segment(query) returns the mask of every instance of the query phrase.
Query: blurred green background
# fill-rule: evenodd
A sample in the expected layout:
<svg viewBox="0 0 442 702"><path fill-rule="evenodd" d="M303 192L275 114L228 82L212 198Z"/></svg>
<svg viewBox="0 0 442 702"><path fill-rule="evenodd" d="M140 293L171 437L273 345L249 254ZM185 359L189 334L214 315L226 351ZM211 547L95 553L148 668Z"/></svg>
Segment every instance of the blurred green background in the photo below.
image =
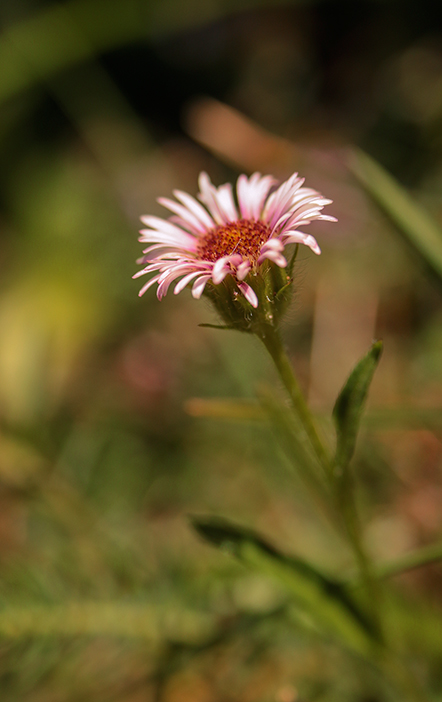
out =
<svg viewBox="0 0 442 702"><path fill-rule="evenodd" d="M290 2L239 0L64 0L1 0L0 51L0 699L33 702L292 702L308 700L367 702L390 698L375 672L284 618L285 594L272 583L203 544L189 527L188 514L221 514L266 533L282 550L303 556L336 574L351 568L350 554L320 520L267 425L250 413L239 419L195 398L254 398L257 384L276 383L270 365L253 338L197 326L216 321L206 301L193 301L187 291L158 302L153 289L139 300L140 281L131 280L141 248L137 241L140 214L164 214L156 199L178 187L196 195L198 172L206 169L216 185L256 169L283 178L297 171L335 203L327 209L340 223L310 226L324 251L320 258L302 250L295 268L296 297L283 332L298 374L315 412L326 416L351 368L374 338L384 338L385 352L373 386L355 468L369 549L380 562L442 538L442 333L441 274L435 259L418 251L388 205L394 199L382 185L377 206L352 161L359 146L385 167L437 223L442 224L442 11L428 0L342 0ZM394 592L416 616L405 624L414 666L438 700L442 698L442 569L434 564L394 579Z"/></svg>

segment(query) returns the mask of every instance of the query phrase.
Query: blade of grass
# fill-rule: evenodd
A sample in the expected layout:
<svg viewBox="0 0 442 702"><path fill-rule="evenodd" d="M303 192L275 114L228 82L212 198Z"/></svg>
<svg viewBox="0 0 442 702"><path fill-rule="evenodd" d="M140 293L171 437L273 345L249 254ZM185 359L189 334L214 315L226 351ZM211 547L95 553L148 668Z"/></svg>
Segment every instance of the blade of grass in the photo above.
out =
<svg viewBox="0 0 442 702"><path fill-rule="evenodd" d="M347 163L351 171L357 179L385 213L387 214L407 240L431 268L438 277L442 280L442 230L431 217L396 180L393 176L371 157L359 149L352 149L349 153Z"/></svg>
<svg viewBox="0 0 442 702"><path fill-rule="evenodd" d="M324 575L304 559L285 556L252 531L235 525L223 519L213 519L193 518L192 523L198 534L210 543L224 551L233 555L247 566L260 571L280 582L292 596L294 600L315 622L325 635L336 639L346 646L364 656L370 657L372 647L379 644L377 632L341 584Z"/></svg>

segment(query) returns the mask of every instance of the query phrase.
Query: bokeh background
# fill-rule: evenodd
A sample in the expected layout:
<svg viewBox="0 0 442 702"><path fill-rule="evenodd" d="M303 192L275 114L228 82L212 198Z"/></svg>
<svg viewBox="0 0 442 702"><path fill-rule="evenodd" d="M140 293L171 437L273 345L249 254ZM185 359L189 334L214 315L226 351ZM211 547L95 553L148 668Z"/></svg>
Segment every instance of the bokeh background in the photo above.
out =
<svg viewBox="0 0 442 702"><path fill-rule="evenodd" d="M139 281L131 280L141 248L137 241L140 214L164 214L155 199L178 187L196 195L198 173L205 169L217 185L256 170L283 178L297 171L335 203L327 209L340 223L311 225L324 253L300 252L295 269L296 296L283 331L293 362L310 402L320 417L328 415L344 379L375 337L385 340L385 352L375 380L355 466L368 546L380 562L442 538L442 305L440 277L372 198L351 167L354 146L363 149L385 167L437 223L442 224L442 14L438 4L424 0L341 0L292 2L228 0L1 0L0 74L0 698L8 702L293 702L304 700L367 702L390 698L376 672L284 617L284 591L201 542L189 526L188 514L220 514L263 532L284 551L301 555L334 574L352 568L350 554L321 521L253 402L257 385L277 382L262 350L247 336L197 326L217 322L206 301L193 301L187 291L158 302L153 289L138 299ZM442 569L436 564L396 578L392 586L413 616L406 623L413 665L439 700L442 693ZM241 406L206 401L240 398Z"/></svg>

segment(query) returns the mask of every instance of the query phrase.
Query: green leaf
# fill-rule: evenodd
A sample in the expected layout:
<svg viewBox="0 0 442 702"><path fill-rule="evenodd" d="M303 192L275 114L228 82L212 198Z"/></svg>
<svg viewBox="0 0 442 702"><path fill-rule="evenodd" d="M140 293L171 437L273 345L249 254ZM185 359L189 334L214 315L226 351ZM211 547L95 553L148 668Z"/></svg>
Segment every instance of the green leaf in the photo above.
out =
<svg viewBox="0 0 442 702"><path fill-rule="evenodd" d="M352 149L348 161L350 170L382 209L391 219L408 241L419 253L441 280L442 278L442 231L431 217L389 173L379 164L361 150Z"/></svg>
<svg viewBox="0 0 442 702"><path fill-rule="evenodd" d="M235 556L247 566L257 570L279 581L293 597L297 605L312 621L314 626L325 636L331 637L347 647L363 655L370 655L373 645L379 642L378 635L374 628L344 587L336 581L326 576L302 559L283 555L252 531L232 524L225 520L217 518L191 518L192 524L200 536L223 551Z"/></svg>
<svg viewBox="0 0 442 702"><path fill-rule="evenodd" d="M382 341L376 341L372 346L368 353L361 359L351 373L336 401L333 411L333 418L336 426L337 436L337 443L335 459L335 466L342 471L347 467L354 453L360 421L370 385L381 355L383 346Z"/></svg>

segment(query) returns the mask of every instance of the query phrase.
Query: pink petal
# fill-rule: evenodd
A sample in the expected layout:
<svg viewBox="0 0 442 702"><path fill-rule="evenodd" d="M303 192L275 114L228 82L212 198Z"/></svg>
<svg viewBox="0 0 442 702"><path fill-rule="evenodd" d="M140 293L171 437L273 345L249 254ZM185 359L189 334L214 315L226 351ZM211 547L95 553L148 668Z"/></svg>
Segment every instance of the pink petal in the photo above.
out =
<svg viewBox="0 0 442 702"><path fill-rule="evenodd" d="M258 266L266 259L273 261L277 266L284 268L288 266L287 261L284 256L280 253L274 250L268 249L259 256L258 261Z"/></svg>
<svg viewBox="0 0 442 702"><path fill-rule="evenodd" d="M195 234L202 234L207 231L207 227L191 212L184 206L167 198L158 198L159 203L179 216L180 220L184 221L191 229Z"/></svg>
<svg viewBox="0 0 442 702"><path fill-rule="evenodd" d="M245 282L238 283L238 288L240 289L244 296L247 300L254 308L258 308L258 299L255 293L251 287Z"/></svg>
<svg viewBox="0 0 442 702"><path fill-rule="evenodd" d="M221 186L217 189L216 196L220 211L224 216L226 223L235 221L239 219L238 213L234 202L231 183L228 183Z"/></svg>
<svg viewBox="0 0 442 702"><path fill-rule="evenodd" d="M284 232L284 240L286 244L291 243L301 243L307 245L315 253L319 255L322 252L315 238L311 235L306 234L298 230L290 232Z"/></svg>
<svg viewBox="0 0 442 702"><path fill-rule="evenodd" d="M173 193L177 199L181 201L201 222L201 223L205 225L207 229L212 229L215 225L215 223L206 210L198 201L188 194L179 190L174 190Z"/></svg>
<svg viewBox="0 0 442 702"><path fill-rule="evenodd" d="M193 271L180 280L175 287L174 292L175 295L179 294L186 286L192 279L199 275L200 275L200 271Z"/></svg>
<svg viewBox="0 0 442 702"><path fill-rule="evenodd" d="M141 289L138 294L139 298L140 297L153 285L158 281L158 277L160 276L155 276L155 277L149 280Z"/></svg>
<svg viewBox="0 0 442 702"><path fill-rule="evenodd" d="M203 293L206 285L209 280L210 280L211 276L209 275L201 275L195 282L192 289L192 295L195 299L199 299Z"/></svg>
<svg viewBox="0 0 442 702"><path fill-rule="evenodd" d="M238 215L233 198L231 184L226 184L221 186L217 189L214 187L206 173L202 172L199 178L199 182L200 190L199 199L206 205L215 221L219 224L225 224L238 219Z"/></svg>
<svg viewBox="0 0 442 702"><path fill-rule="evenodd" d="M270 176L261 177L261 173L254 173L249 179L244 175L240 175L237 182L237 195L241 216L246 219L259 220L264 203L270 189L275 182L274 178Z"/></svg>
<svg viewBox="0 0 442 702"><path fill-rule="evenodd" d="M216 223L220 225L226 223L219 209L218 203L215 197L215 189L206 173L202 172L199 177L199 184L200 192L198 196L201 201L205 204Z"/></svg>
<svg viewBox="0 0 442 702"><path fill-rule="evenodd" d="M263 253L268 250L272 250L276 251L281 252L284 250L284 245L282 241L278 238L273 237L269 239L265 242L261 248L261 253Z"/></svg>
<svg viewBox="0 0 442 702"><path fill-rule="evenodd" d="M212 279L215 285L219 284L223 281L227 274L231 273L231 269L227 257L223 257L218 259L213 266L212 273Z"/></svg>
<svg viewBox="0 0 442 702"><path fill-rule="evenodd" d="M236 276L239 281L241 281L245 279L251 269L251 265L249 261L245 260L237 267L236 272Z"/></svg>

